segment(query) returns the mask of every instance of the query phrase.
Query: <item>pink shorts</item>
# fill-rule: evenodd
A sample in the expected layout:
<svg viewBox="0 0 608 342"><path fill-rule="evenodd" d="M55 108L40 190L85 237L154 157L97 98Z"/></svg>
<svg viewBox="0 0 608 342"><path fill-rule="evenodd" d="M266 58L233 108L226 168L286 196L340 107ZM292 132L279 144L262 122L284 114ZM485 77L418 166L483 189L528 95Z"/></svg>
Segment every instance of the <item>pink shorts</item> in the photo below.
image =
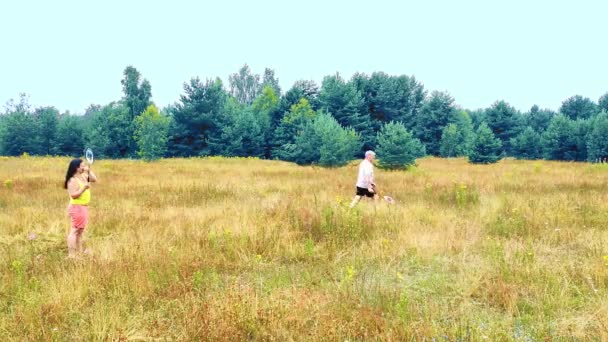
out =
<svg viewBox="0 0 608 342"><path fill-rule="evenodd" d="M68 213L70 217L71 221L71 227L79 229L84 229L88 222L88 206L70 204L68 207Z"/></svg>

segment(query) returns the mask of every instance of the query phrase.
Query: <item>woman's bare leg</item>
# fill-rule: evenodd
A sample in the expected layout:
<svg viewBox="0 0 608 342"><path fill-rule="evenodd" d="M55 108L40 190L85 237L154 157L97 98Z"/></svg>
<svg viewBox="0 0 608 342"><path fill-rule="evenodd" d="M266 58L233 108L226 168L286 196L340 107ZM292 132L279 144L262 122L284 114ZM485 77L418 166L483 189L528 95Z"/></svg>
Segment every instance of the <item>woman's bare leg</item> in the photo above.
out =
<svg viewBox="0 0 608 342"><path fill-rule="evenodd" d="M85 229L79 229L74 227L70 227L70 232L67 239L68 249L68 257L73 258L77 257L78 253L80 253L82 248L82 233Z"/></svg>

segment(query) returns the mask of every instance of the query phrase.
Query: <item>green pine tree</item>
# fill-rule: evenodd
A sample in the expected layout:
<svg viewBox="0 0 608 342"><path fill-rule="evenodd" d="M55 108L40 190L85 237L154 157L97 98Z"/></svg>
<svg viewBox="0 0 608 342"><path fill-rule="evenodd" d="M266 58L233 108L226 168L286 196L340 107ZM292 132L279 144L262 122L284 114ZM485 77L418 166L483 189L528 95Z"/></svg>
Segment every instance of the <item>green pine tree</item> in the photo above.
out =
<svg viewBox="0 0 608 342"><path fill-rule="evenodd" d="M272 152L272 156L282 160L291 161L296 161L301 154L297 149L295 142L296 138L301 134L303 129L311 122L317 114L312 108L307 99L301 98L299 102L293 105L288 113L285 114L275 132L273 145L275 146Z"/></svg>
<svg viewBox="0 0 608 342"><path fill-rule="evenodd" d="M442 137L444 128L451 123L454 123L457 119L457 112L454 103L454 99L447 92L442 92L434 91L429 99L424 103L420 112L417 116L415 130L416 135L421 141L425 145L427 153L433 155L439 155Z"/></svg>
<svg viewBox="0 0 608 342"><path fill-rule="evenodd" d="M475 135L471 118L466 111L461 111L456 116L456 123L452 123L445 127L442 133L439 150L441 156L446 157L451 157L468 156L473 146Z"/></svg>
<svg viewBox="0 0 608 342"><path fill-rule="evenodd" d="M424 145L408 131L402 123L393 121L382 126L377 136L378 145L376 150L379 160L380 167L388 169L402 169L414 164L416 159L425 155L426 153Z"/></svg>
<svg viewBox="0 0 608 342"><path fill-rule="evenodd" d="M495 163L501 159L501 152L502 144L500 140L496 138L492 131L484 121L477 130L474 144L470 154L469 155L469 161L472 163L486 164Z"/></svg>
<svg viewBox="0 0 608 342"><path fill-rule="evenodd" d="M585 120L578 120L574 121L563 115L558 115L552 119L550 124L546 131L541 135L541 143L543 151L543 155L545 159L554 160L564 160L571 161L587 159L587 142L586 135L589 128L589 123Z"/></svg>
<svg viewBox="0 0 608 342"><path fill-rule="evenodd" d="M83 124L79 117L71 115L63 115L58 123L56 141L57 153L60 155L76 157L81 156L83 151L85 142L84 137L84 131Z"/></svg>
<svg viewBox="0 0 608 342"><path fill-rule="evenodd" d="M351 128L343 128L330 114L323 112L319 112L312 121L308 123L296 138L294 145L297 157L295 161L300 164L318 163L319 165L331 167L336 166L343 166L353 159L353 155L358 151L361 145L359 141L359 135Z"/></svg>
<svg viewBox="0 0 608 342"><path fill-rule="evenodd" d="M163 157L167 150L167 138L169 123L169 117L162 115L154 105L150 105L144 112L135 118L135 127L134 138L138 146L138 155L143 159L147 161L157 160Z"/></svg>
<svg viewBox="0 0 608 342"><path fill-rule="evenodd" d="M593 122L593 126L587 139L588 160L591 162L602 161L606 160L608 157L608 115L606 112L602 112L601 114L597 116Z"/></svg>
<svg viewBox="0 0 608 342"><path fill-rule="evenodd" d="M532 127L527 127L524 131L514 138L511 139L512 153L517 159L538 159L542 156L541 149L541 137Z"/></svg>

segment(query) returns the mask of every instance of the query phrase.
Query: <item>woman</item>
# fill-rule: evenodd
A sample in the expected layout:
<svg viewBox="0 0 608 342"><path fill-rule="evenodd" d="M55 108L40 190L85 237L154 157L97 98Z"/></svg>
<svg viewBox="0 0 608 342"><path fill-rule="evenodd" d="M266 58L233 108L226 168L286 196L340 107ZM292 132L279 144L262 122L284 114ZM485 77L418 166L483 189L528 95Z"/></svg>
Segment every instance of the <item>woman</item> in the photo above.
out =
<svg viewBox="0 0 608 342"><path fill-rule="evenodd" d="M69 258L76 258L78 253L82 252L82 234L88 222L88 206L91 197L90 188L90 183L98 181L95 174L85 165L81 159L73 159L70 163L67 171L64 186L67 190L70 197L68 211L71 221L71 225L70 232L67 239Z"/></svg>

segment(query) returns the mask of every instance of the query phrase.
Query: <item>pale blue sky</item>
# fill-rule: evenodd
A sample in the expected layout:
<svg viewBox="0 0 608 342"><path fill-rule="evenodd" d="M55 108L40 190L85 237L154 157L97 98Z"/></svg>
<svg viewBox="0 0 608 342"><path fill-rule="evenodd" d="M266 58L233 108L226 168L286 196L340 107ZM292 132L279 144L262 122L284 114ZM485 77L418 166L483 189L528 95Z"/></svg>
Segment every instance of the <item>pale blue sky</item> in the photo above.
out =
<svg viewBox="0 0 608 342"><path fill-rule="evenodd" d="M150 1L9 0L0 3L0 35L2 46L0 69L0 104L24 91L30 95L30 102L35 106L53 105L62 111L81 112L91 103L106 104L122 97L121 83L122 72L127 65L133 65L151 82L154 102L163 107L178 100L184 82L195 76L205 79L220 76L226 83L229 74L235 72L246 62L260 75L266 66L275 70L284 91L299 79L312 79L320 84L323 76L339 72L348 79L356 71L370 74L375 71L415 76L429 90L446 90L465 108L485 108L501 98L524 112L532 105L557 109L566 98L578 94L596 100L608 91L607 26L608 0L551 1L518 0L500 1L485 0L369 1L244 1L228 0L211 2L175 0L154 4Z"/></svg>

